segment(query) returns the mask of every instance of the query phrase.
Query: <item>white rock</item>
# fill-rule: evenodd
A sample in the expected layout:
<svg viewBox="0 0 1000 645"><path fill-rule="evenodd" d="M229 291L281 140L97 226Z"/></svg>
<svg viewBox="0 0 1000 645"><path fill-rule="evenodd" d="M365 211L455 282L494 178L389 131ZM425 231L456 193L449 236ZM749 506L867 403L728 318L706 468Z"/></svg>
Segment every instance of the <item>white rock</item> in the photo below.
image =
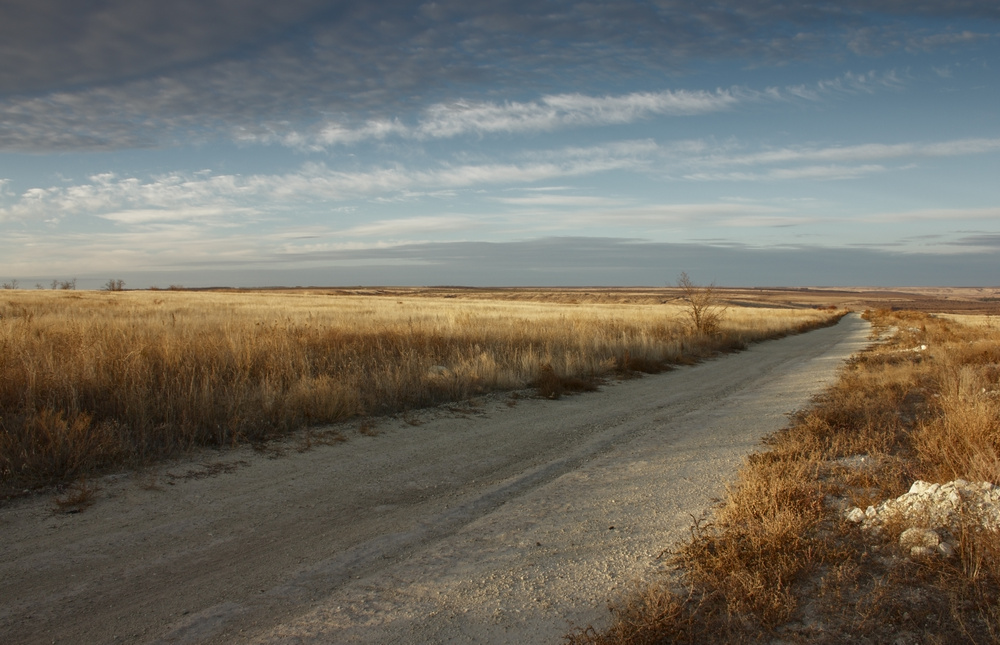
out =
<svg viewBox="0 0 1000 645"><path fill-rule="evenodd" d="M866 513L857 507L852 507L845 512L845 518L849 521L855 523L861 523L866 517Z"/></svg>
<svg viewBox="0 0 1000 645"><path fill-rule="evenodd" d="M932 529L912 527L906 530L900 535L899 542L903 548L910 548L919 547L936 548L941 542L940 535Z"/></svg>
<svg viewBox="0 0 1000 645"><path fill-rule="evenodd" d="M862 528L876 533L889 521L901 521L904 527L939 530L954 533L962 526L974 525L990 530L1000 530L1000 488L989 482L971 482L958 479L944 484L936 484L920 481L914 482L908 493L868 508L862 521ZM924 546L922 543L910 546Z"/></svg>

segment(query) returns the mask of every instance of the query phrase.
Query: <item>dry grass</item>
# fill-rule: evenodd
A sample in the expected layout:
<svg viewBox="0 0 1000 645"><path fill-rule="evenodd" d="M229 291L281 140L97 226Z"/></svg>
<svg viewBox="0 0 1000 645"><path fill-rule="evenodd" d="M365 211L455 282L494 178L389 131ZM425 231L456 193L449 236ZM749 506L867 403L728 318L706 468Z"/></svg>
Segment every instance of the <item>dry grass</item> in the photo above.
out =
<svg viewBox="0 0 1000 645"><path fill-rule="evenodd" d="M571 302L492 301L481 297L470 299L291 292L139 292L9 291L0 306L0 494L72 480L111 469L140 466L196 446L258 442L299 428L464 399L485 391L522 389L536 384L546 397L591 388L601 378L660 369L830 321L832 313L807 309L732 309L716 335L688 333L683 323L683 309L675 304L611 304ZM320 434L305 439L310 446Z"/></svg>
<svg viewBox="0 0 1000 645"><path fill-rule="evenodd" d="M957 533L956 557L912 559L895 543L901 528L889 526L877 537L842 519L844 505L866 506L903 494L916 479L943 483L956 478L1000 483L1000 329L988 321L963 321L888 310L869 313L878 333L892 334L891 340L857 356L843 371L840 380L794 426L770 438L770 450L750 458L709 525L696 527L693 539L674 554L674 570L662 583L640 589L613 608L615 622L605 633L587 629L566 636L569 643L645 643L764 642L854 643L859 642L989 643L1000 640L1000 534L982 527L980 518L965 517Z"/></svg>

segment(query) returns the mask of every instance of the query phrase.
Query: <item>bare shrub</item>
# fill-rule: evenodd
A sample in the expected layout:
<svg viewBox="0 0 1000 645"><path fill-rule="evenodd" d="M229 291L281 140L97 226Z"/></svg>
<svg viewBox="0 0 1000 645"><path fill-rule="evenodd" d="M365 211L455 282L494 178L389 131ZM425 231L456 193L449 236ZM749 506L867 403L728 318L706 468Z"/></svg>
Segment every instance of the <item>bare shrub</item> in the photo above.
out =
<svg viewBox="0 0 1000 645"><path fill-rule="evenodd" d="M553 399L561 398L563 394L571 392L579 392L594 391L598 388L592 379L585 379L573 376L562 376L557 374L551 364L545 364L539 367L539 373L535 383L540 395L546 398Z"/></svg>
<svg viewBox="0 0 1000 645"><path fill-rule="evenodd" d="M686 305L685 313L693 330L697 333L708 335L713 335L719 333L722 321L727 307L719 300L715 283L705 286L699 286L694 283L686 272L682 272L677 281L677 286L681 289Z"/></svg>
<svg viewBox="0 0 1000 645"><path fill-rule="evenodd" d="M88 482L85 478L81 479L66 487L62 495L57 496L54 500L55 506L54 511L58 513L78 513L92 505L94 503L96 495L100 488L97 486Z"/></svg>

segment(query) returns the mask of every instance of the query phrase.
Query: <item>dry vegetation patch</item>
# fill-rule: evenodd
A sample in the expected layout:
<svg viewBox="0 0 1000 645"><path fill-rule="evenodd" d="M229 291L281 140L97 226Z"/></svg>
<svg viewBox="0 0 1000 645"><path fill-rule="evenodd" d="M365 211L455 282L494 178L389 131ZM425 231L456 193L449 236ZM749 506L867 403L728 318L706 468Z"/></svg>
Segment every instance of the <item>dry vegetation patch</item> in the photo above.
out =
<svg viewBox="0 0 1000 645"><path fill-rule="evenodd" d="M714 333L697 333L684 323L684 305L664 296L651 302L588 302L582 293L567 301L490 300L483 292L472 298L413 296L387 291L342 295L327 291L225 292L146 291L136 292L16 291L4 293L0 316L0 497L35 487L64 483L109 470L139 466L196 446L259 442L302 428L466 399L485 391L537 388L547 397L592 388L603 378L655 371L833 321L835 313L811 309L731 308ZM302 445L340 440L317 432L307 436Z"/></svg>
<svg viewBox="0 0 1000 645"><path fill-rule="evenodd" d="M612 609L615 621L608 631L583 630L566 636L570 643L635 643L772 642L776 643L995 642L1000 638L1000 543L997 509L965 513L961 497L971 490L990 490L1000 479L1000 329L989 320L971 318L962 322L918 313L882 311L867 312L877 334L887 339L853 359L844 369L839 382L792 426L769 439L769 450L750 457L709 524L696 525L692 540L672 553L672 567L659 584L641 588ZM955 498L950 527L931 526L929 516L885 520L874 531L847 515L905 494L916 480L941 483L967 479L943 488ZM930 549L943 533L950 540L948 548Z"/></svg>

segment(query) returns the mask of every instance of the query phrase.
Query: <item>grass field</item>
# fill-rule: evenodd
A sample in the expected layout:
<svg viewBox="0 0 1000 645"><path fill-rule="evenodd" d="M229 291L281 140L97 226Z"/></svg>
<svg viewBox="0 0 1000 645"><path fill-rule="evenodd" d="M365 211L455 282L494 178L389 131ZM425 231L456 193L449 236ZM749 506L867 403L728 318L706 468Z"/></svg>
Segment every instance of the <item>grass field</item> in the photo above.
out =
<svg viewBox="0 0 1000 645"><path fill-rule="evenodd" d="M699 334L686 325L686 307L675 292L644 290L640 299L621 291L500 293L341 293L330 291L187 292L183 291L106 292L10 290L0 300L0 490L5 494L145 464L199 446L262 441L300 428L468 398L483 392L537 387L542 395L554 397L567 390L592 388L599 379L655 371L832 321L836 313L812 308L729 307L717 334Z"/></svg>
<svg viewBox="0 0 1000 645"><path fill-rule="evenodd" d="M769 449L750 458L710 523L696 527L690 543L674 547L675 574L620 601L610 630L573 633L568 639L574 644L729 643L778 642L841 643L855 642L994 643L1000 640L1000 537L994 527L996 520L963 511L951 532L956 546L954 556L914 556L898 543L903 526L891 525L875 535L844 519L844 506L867 507L905 493L916 479L940 484L959 479L1000 484L1000 326L992 316L933 316L917 312L880 310L867 314L878 333L889 340L859 355L843 371L839 382L791 427L770 438Z"/></svg>

